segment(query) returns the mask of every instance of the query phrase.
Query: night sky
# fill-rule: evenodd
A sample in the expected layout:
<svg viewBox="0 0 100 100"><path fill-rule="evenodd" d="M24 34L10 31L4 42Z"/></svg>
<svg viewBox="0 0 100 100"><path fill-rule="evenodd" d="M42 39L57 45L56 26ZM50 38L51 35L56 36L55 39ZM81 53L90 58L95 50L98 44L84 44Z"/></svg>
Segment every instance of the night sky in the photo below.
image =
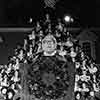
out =
<svg viewBox="0 0 100 100"><path fill-rule="evenodd" d="M25 22L26 18L32 16L34 20L42 16L47 10L48 9L44 9L44 4L43 0L0 0L0 12L2 12L2 14L0 16L2 19L0 22L2 27L3 24L7 26L8 25L23 26L28 24ZM76 21L79 21L81 25L82 26L86 27L87 26L92 26L99 27L100 25L100 17L99 19L100 15L99 13L100 9L100 0L58 0L60 1L56 4L56 8L55 10L51 10L52 14L54 15L63 17L65 13L66 14L69 13L76 17L78 20Z"/></svg>

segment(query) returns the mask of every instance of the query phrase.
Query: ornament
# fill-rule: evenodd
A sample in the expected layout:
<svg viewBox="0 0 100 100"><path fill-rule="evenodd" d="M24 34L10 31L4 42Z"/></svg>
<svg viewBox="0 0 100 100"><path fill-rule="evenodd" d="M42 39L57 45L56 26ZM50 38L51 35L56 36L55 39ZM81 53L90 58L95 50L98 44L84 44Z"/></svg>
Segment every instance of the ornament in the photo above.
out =
<svg viewBox="0 0 100 100"><path fill-rule="evenodd" d="M75 62L75 67L78 68L80 67L80 63L79 62Z"/></svg>
<svg viewBox="0 0 100 100"><path fill-rule="evenodd" d="M77 100L80 100L81 98L81 94L79 93L77 93L75 97L76 97Z"/></svg>
<svg viewBox="0 0 100 100"><path fill-rule="evenodd" d="M97 68L95 67L94 66L91 62L91 64L89 68L90 73L92 73L92 74L97 72Z"/></svg>
<svg viewBox="0 0 100 100"><path fill-rule="evenodd" d="M100 89L95 82L94 84L93 82L93 88L95 92L99 92L100 90Z"/></svg>
<svg viewBox="0 0 100 100"><path fill-rule="evenodd" d="M61 55L63 58L67 53L66 49L65 51L63 45L60 46L59 55Z"/></svg>
<svg viewBox="0 0 100 100"><path fill-rule="evenodd" d="M80 76L81 81L86 81L87 83L90 79L90 76L88 76L86 75L86 71L83 71L83 75Z"/></svg>
<svg viewBox="0 0 100 100"><path fill-rule="evenodd" d="M48 35L43 39L42 43L42 47L44 51L45 52L51 54L55 51L57 45L56 40L53 35L50 34Z"/></svg>
<svg viewBox="0 0 100 100"><path fill-rule="evenodd" d="M77 82L75 80L74 92L78 92L77 91L81 92L82 90L79 86Z"/></svg>
<svg viewBox="0 0 100 100"><path fill-rule="evenodd" d="M7 92L7 88L5 87L1 89L2 94L4 94L4 96Z"/></svg>
<svg viewBox="0 0 100 100"><path fill-rule="evenodd" d="M94 97L94 91L90 91L90 96Z"/></svg>
<svg viewBox="0 0 100 100"><path fill-rule="evenodd" d="M19 59L22 60L24 55L24 54L23 50L20 50L20 52L18 56Z"/></svg>
<svg viewBox="0 0 100 100"><path fill-rule="evenodd" d="M9 89L7 90L6 99L9 100L13 99L13 98L15 94L15 92L11 89Z"/></svg>
<svg viewBox="0 0 100 100"><path fill-rule="evenodd" d="M81 57L83 61L85 59L85 55L84 52L81 52Z"/></svg>
<svg viewBox="0 0 100 100"><path fill-rule="evenodd" d="M58 25L56 26L57 30L59 30L61 33L63 31L64 25L62 24L60 19L58 19Z"/></svg>
<svg viewBox="0 0 100 100"><path fill-rule="evenodd" d="M47 24L51 22L49 14L46 14L46 19L45 24Z"/></svg>
<svg viewBox="0 0 100 100"><path fill-rule="evenodd" d="M57 38L60 38L61 36L61 35L56 29L56 32L55 33Z"/></svg>
<svg viewBox="0 0 100 100"><path fill-rule="evenodd" d="M36 24L36 32L39 32L41 29L40 23L38 21Z"/></svg>
<svg viewBox="0 0 100 100"><path fill-rule="evenodd" d="M72 58L76 57L76 51L75 53L73 46L71 49L70 55Z"/></svg>
<svg viewBox="0 0 100 100"><path fill-rule="evenodd" d="M32 34L29 35L29 40L34 40L35 38L35 31L33 29ZM38 27L39 27L39 26L38 25ZM39 29L38 28L38 30L39 30Z"/></svg>
<svg viewBox="0 0 100 100"><path fill-rule="evenodd" d="M21 79L18 78L18 71L15 71L14 83L15 82L17 82Z"/></svg>
<svg viewBox="0 0 100 100"><path fill-rule="evenodd" d="M24 49L25 51L27 46L28 42L27 44L27 39L24 39Z"/></svg>
<svg viewBox="0 0 100 100"><path fill-rule="evenodd" d="M85 83L83 83L82 86L82 91L85 92L89 92L89 88L87 88Z"/></svg>
<svg viewBox="0 0 100 100"><path fill-rule="evenodd" d="M67 38L67 41L65 42L65 46L72 47L73 45L73 44L70 39L71 38Z"/></svg>
<svg viewBox="0 0 100 100"><path fill-rule="evenodd" d="M37 54L38 53L43 51L42 48L42 43L40 41L38 44Z"/></svg>

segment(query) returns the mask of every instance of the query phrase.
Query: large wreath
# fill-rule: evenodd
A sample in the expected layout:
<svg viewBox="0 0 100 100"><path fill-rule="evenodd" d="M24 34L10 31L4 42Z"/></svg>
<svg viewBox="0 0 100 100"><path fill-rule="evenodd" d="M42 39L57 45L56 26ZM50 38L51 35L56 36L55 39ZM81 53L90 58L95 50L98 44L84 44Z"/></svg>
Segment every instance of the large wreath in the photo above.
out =
<svg viewBox="0 0 100 100"><path fill-rule="evenodd" d="M68 71L68 67L66 62L60 60L55 56L47 57L49 56L42 56L41 58L36 60L37 61L32 64L31 65L28 71L28 76L27 81L29 89L29 91L31 95L35 95L36 98L41 99L56 99L60 98L65 97L69 87L70 75Z"/></svg>

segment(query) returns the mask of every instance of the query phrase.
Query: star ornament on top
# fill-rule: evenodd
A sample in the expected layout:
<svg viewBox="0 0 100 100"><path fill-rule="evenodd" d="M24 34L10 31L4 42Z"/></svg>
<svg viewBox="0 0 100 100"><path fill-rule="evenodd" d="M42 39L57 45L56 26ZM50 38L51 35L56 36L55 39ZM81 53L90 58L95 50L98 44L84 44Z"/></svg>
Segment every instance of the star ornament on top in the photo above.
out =
<svg viewBox="0 0 100 100"><path fill-rule="evenodd" d="M56 3L60 0L44 0L45 6L46 9L47 7L55 9L55 7Z"/></svg>

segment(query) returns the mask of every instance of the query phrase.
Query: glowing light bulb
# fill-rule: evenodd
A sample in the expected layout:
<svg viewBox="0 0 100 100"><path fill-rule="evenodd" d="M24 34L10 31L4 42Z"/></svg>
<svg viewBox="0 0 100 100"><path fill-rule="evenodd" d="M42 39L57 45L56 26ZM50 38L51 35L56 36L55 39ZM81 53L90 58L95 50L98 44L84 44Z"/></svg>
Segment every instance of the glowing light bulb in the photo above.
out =
<svg viewBox="0 0 100 100"><path fill-rule="evenodd" d="M64 20L64 21L68 23L73 22L74 22L74 19L69 15L65 15Z"/></svg>
<svg viewBox="0 0 100 100"><path fill-rule="evenodd" d="M71 17L67 15L67 16L64 17L64 19L66 22L70 22L71 21Z"/></svg>
<svg viewBox="0 0 100 100"><path fill-rule="evenodd" d="M33 19L31 17L29 20L29 23L32 23Z"/></svg>

